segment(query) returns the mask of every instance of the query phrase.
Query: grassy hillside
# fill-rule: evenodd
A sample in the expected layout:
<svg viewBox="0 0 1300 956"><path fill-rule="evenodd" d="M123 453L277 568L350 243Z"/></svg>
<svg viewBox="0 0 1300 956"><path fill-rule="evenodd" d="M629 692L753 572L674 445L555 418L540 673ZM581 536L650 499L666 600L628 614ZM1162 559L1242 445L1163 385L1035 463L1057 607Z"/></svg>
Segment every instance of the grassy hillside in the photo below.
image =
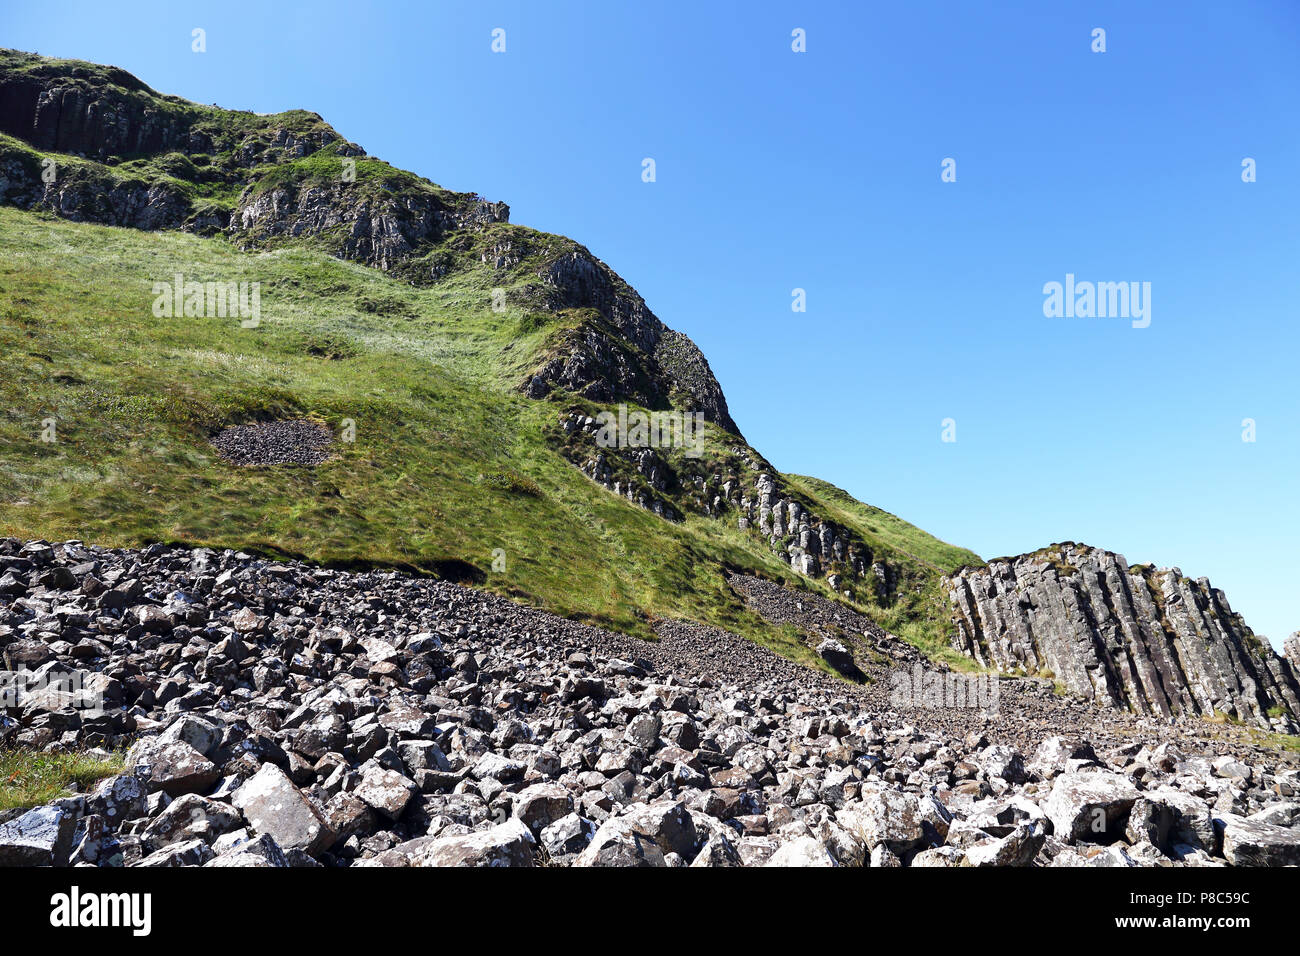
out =
<svg viewBox="0 0 1300 956"><path fill-rule="evenodd" d="M732 628L800 658L808 655L789 632L773 632L743 608L725 585L722 566L742 568L787 581L796 576L760 542L730 521L690 515L682 523L669 523L596 486L560 456L547 439L564 402L526 400L513 386L565 317L491 310L489 291L468 271L434 287L412 288L371 269L300 247L244 254L224 240L69 223L46 215L0 207L0 533L22 537L72 538L123 546L163 540L299 555L322 561L382 563L449 573L564 613L648 636L652 616L684 616ZM239 468L218 458L208 439L226 424L289 416L315 418L338 432L346 418L356 423L356 441L335 443L336 457L320 467ZM260 281L262 318L258 328L244 328L237 318L155 318L152 287L179 272L191 280ZM895 519L874 531L854 512L855 501L833 497L822 483L799 479L808 494L842 510L835 518L929 561L952 549ZM709 441L734 445L736 438L708 427ZM492 571L495 549L504 551L505 571ZM928 623L916 637L935 637Z"/></svg>

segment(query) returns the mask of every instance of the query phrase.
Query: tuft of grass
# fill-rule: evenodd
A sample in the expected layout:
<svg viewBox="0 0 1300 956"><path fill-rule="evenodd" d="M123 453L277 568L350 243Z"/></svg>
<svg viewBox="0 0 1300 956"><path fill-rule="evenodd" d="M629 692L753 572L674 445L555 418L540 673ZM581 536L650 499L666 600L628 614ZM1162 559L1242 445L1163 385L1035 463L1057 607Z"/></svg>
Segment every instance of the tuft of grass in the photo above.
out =
<svg viewBox="0 0 1300 956"><path fill-rule="evenodd" d="M101 753L78 751L62 753L49 753L19 748L0 749L0 811L40 806L72 793L85 791L98 781L122 772L124 759L122 754L105 755Z"/></svg>

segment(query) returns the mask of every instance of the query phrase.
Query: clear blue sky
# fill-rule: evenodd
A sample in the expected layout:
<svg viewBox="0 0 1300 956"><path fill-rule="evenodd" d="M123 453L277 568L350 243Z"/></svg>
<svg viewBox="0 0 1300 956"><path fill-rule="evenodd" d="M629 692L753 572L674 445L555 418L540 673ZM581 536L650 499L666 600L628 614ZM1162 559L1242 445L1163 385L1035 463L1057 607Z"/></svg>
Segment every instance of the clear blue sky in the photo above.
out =
<svg viewBox="0 0 1300 956"><path fill-rule="evenodd" d="M579 239L635 286L664 322L693 336L709 358L744 434L782 470L814 474L986 557L1017 553L1063 539L1083 541L1210 579L1274 644L1299 627L1300 417L1296 375L1300 212L1300 6L1292 2L789 3L541 2L107 4L69 1L58 6L8 3L0 14L0 45L121 65L161 91L237 109L311 108L373 154L446 185L510 203L514 221ZM1151 327L1134 330L1126 319L1044 318L1042 286L1070 272L1082 280L1152 282ZM208 53L190 53L191 28L206 28ZM807 314L791 313L792 288L807 289ZM957 183L939 181L944 157L957 160ZM1093 27L1107 30L1107 53L1090 51ZM1257 160L1258 182L1241 182L1242 158ZM641 182L642 158L656 159L658 182ZM793 28L807 30L807 53L790 51ZM506 29L506 53L489 50L494 27ZM957 442L942 443L940 422L956 419ZM1241 441L1243 418L1257 420L1257 442Z"/></svg>

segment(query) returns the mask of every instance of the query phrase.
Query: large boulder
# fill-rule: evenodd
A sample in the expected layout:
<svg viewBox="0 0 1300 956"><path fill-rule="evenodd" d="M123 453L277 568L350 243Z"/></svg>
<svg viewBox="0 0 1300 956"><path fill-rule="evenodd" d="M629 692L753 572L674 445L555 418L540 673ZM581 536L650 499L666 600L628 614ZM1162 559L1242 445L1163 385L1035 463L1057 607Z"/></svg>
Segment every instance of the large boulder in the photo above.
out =
<svg viewBox="0 0 1300 956"><path fill-rule="evenodd" d="M1235 866L1300 866L1300 832L1293 828L1279 826L1232 815L1224 815L1216 820L1222 829L1223 856Z"/></svg>
<svg viewBox="0 0 1300 956"><path fill-rule="evenodd" d="M547 827L571 814L573 810L573 797L566 789L556 784L546 783L539 783L526 788L515 797L513 808L514 816L523 822L535 834L540 833Z"/></svg>
<svg viewBox="0 0 1300 956"><path fill-rule="evenodd" d="M406 842L358 864L362 866L407 867L494 867L531 866L535 863L536 842L530 830L520 821L512 818L504 823L467 834L444 837L425 837Z"/></svg>
<svg viewBox="0 0 1300 956"><path fill-rule="evenodd" d="M76 823L75 814L57 806L44 806L29 811L0 826L0 866L62 866L66 864L72 849Z"/></svg>
<svg viewBox="0 0 1300 956"><path fill-rule="evenodd" d="M1032 864L1047 837L1046 826L1042 821L1018 824L1010 833L999 839L974 844L966 848L962 865L976 867L1025 867Z"/></svg>
<svg viewBox="0 0 1300 956"><path fill-rule="evenodd" d="M257 833L268 833L282 850L299 849L312 856L330 846L336 837L320 812L298 789L284 772L273 764L267 763L232 795L232 803L243 812L251 828Z"/></svg>
<svg viewBox="0 0 1300 956"><path fill-rule="evenodd" d="M1043 809L1053 825L1055 836L1070 842L1108 843L1123 835L1129 813L1140 793L1128 778L1120 774L1103 771L1066 772L1056 778Z"/></svg>
<svg viewBox="0 0 1300 956"><path fill-rule="evenodd" d="M605 822L598 830L586 848L577 858L574 865L585 867L661 867L666 865L664 853L653 836L638 829L631 819L615 818Z"/></svg>
<svg viewBox="0 0 1300 956"><path fill-rule="evenodd" d="M835 867L839 865L828 848L819 839L809 836L794 839L781 845L767 860L763 865L767 867Z"/></svg>
<svg viewBox="0 0 1300 956"><path fill-rule="evenodd" d="M372 760L361 769L361 779L353 794L389 820L396 820L419 790L414 782L402 774L387 768Z"/></svg>
<svg viewBox="0 0 1300 956"><path fill-rule="evenodd" d="M861 841L869 851L883 844L896 854L901 854L916 848L925 842L927 834L926 818L917 795L904 791L878 788L865 791L860 803L847 806L836 813L836 819L840 826Z"/></svg>
<svg viewBox="0 0 1300 956"><path fill-rule="evenodd" d="M140 741L128 751L127 764L145 782L150 792L161 790L173 797L188 793L207 793L220 777L217 766L184 740L155 737Z"/></svg>

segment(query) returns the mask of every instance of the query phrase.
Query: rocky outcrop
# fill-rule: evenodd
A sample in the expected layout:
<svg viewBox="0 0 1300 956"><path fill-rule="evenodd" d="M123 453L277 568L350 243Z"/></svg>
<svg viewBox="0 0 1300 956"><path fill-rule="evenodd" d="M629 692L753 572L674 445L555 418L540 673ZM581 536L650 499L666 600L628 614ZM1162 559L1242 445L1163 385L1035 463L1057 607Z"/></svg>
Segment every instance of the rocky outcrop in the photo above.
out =
<svg viewBox="0 0 1300 956"><path fill-rule="evenodd" d="M1131 566L1118 554L1066 542L1032 554L991 561L984 567L963 569L943 581L953 610L954 646L988 667L1052 677L1065 691L1100 703L1160 715L1222 715L1262 727L1294 732L1300 712L1300 680L1292 663L1272 651L1229 606L1225 597L1205 579L1189 580L1178 570Z"/></svg>
<svg viewBox="0 0 1300 956"><path fill-rule="evenodd" d="M0 132L28 141L39 149L102 159L112 155L129 156L180 150L200 153L211 148L211 140L194 129L198 117L181 102L164 99L124 70L87 64L60 69L33 55L4 51L22 71L7 72L0 88Z"/></svg>
<svg viewBox="0 0 1300 956"><path fill-rule="evenodd" d="M256 184L243 192L230 219L230 231L237 239L254 244L274 239L335 236L337 254L382 270L390 269L458 229L509 220L508 205L427 190L413 190L394 195L358 190L354 184L338 181L325 183L293 182L268 190L259 190Z"/></svg>
<svg viewBox="0 0 1300 956"><path fill-rule="evenodd" d="M545 308L589 310L596 315L567 335L560 348L531 375L524 388L529 397L540 398L559 387L597 402L613 402L625 397L649 408L675 408L682 411L703 413L705 419L739 436L721 388L701 350L687 337L670 329L651 312L641 296L606 265L581 246L576 246L544 262L539 269Z"/></svg>
<svg viewBox="0 0 1300 956"><path fill-rule="evenodd" d="M596 418L572 410L560 419L560 452L593 481L668 520L678 521L686 512L736 521L737 527L761 536L775 555L805 577L826 578L834 589L889 603L899 586L900 570L844 526L821 518L783 483L768 463L745 445L733 445L723 457L702 453L695 458L675 448L600 447L597 438L603 427Z"/></svg>

